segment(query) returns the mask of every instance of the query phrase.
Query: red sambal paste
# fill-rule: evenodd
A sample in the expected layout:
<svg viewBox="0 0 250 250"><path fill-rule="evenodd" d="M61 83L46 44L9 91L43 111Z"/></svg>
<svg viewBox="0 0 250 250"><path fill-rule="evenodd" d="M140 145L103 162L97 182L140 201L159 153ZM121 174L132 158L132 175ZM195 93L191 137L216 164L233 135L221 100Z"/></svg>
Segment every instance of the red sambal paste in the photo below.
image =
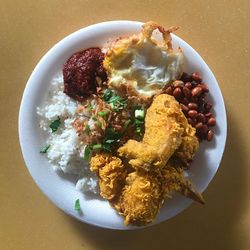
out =
<svg viewBox="0 0 250 250"><path fill-rule="evenodd" d="M104 55L100 48L91 48L75 53L68 59L64 65L63 69L64 85L64 93L78 101L82 101L92 93L96 93L96 88L98 85L97 80L97 76L103 82L107 80L107 75L105 70L103 66Z"/></svg>

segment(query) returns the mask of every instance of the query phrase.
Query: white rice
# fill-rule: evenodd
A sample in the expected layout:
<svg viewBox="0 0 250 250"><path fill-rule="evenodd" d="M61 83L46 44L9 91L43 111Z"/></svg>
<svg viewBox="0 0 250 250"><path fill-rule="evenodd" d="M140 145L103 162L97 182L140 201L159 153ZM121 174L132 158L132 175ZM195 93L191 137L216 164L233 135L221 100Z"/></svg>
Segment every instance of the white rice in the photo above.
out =
<svg viewBox="0 0 250 250"><path fill-rule="evenodd" d="M51 80L51 87L47 99L43 106L37 108L37 114L41 117L40 124L41 129L45 131L47 138L45 144L50 146L46 154L48 159L55 171L62 171L65 173L74 174L78 176L78 181L76 184L77 189L85 193L98 193L97 177L89 170L88 163L83 158L83 154L85 146L80 140L75 130L72 125L72 123L78 116L76 112L78 102L69 97L63 93L63 79L62 75L60 75ZM49 126L52 122L60 117L61 123L57 131L53 132Z"/></svg>

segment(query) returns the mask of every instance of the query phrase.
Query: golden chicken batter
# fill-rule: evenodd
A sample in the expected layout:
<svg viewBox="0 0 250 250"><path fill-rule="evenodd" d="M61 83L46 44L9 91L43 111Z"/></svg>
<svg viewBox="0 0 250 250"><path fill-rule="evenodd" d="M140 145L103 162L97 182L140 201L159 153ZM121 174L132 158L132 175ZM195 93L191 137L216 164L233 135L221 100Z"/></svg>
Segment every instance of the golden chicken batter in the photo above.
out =
<svg viewBox="0 0 250 250"><path fill-rule="evenodd" d="M119 155L130 159L129 163L136 169L143 168L149 170L153 167L161 168L164 167L172 155L176 152L176 155L184 160L191 160L198 147L198 141L195 135L195 130L192 126L188 124L187 120L181 110L179 103L172 96L165 94L161 94L155 98L147 113L145 120L145 133L142 142L138 142L134 140L130 140L124 145L118 149Z"/></svg>
<svg viewBox="0 0 250 250"><path fill-rule="evenodd" d="M118 149L118 153L122 159L107 153L98 153L90 160L91 170L96 172L99 178L99 184L102 196L110 201L110 204L125 218L124 223L141 226L152 222L159 212L166 197L170 197L174 191L178 192L183 195L204 204L204 200L201 195L194 188L190 181L185 178L183 169L186 162L191 161L199 145L197 138L195 136L195 129L189 125L181 109L179 104L173 97L166 94L156 96L147 112L145 119L145 133L142 141L129 140L127 143ZM121 161L128 162L129 166L125 164Z"/></svg>
<svg viewBox="0 0 250 250"><path fill-rule="evenodd" d="M126 184L118 201L114 201L113 204L115 208L120 214L124 216L125 220L124 221L125 225L128 225L129 223L140 226L145 225L151 222L156 216L160 210L164 200L162 189L162 183L158 179L158 175L154 173L136 171L129 174L126 179Z"/></svg>
<svg viewBox="0 0 250 250"><path fill-rule="evenodd" d="M90 165L90 169L94 172L96 173L99 178L99 182L100 194L104 199L110 200L114 198L115 196L119 194L123 185L124 181L126 177L126 170L120 158L110 155L112 154L104 153L98 153L93 157L91 158Z"/></svg>

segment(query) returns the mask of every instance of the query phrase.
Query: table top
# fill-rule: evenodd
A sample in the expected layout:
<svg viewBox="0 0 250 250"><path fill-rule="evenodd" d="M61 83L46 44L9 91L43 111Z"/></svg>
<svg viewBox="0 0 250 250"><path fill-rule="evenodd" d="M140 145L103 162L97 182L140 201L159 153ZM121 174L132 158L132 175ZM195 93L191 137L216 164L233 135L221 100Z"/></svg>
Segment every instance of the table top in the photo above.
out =
<svg viewBox="0 0 250 250"><path fill-rule="evenodd" d="M0 152L1 161L0 182L0 249L61 249L203 249L249 249L250 245L250 148L250 120L248 116L250 108L250 96L248 74L250 74L250 36L249 29L250 1L198 1L194 0L188 1L180 0L175 2L161 0L115 1L111 0L87 1L46 0L40 1L12 1L2 0L0 10L1 17L0 28L0 112L2 119L0 126L1 135ZM206 205L194 204L177 216L159 225L135 231L117 231L98 228L80 222L65 214L51 203L42 193L31 178L23 160L18 139L18 112L23 91L30 74L41 57L57 42L70 33L88 25L109 20L121 20L156 21L164 26L177 25L181 27L177 34L197 50L214 72L223 94L227 112L228 124L228 137L224 155L218 172L204 194Z"/></svg>

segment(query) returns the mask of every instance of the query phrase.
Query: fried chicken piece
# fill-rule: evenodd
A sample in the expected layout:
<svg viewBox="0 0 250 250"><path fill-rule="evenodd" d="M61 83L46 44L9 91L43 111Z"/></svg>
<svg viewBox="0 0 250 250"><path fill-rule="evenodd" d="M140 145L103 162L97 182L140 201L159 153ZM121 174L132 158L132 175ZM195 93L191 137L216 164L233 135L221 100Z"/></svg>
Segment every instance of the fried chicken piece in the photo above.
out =
<svg viewBox="0 0 250 250"><path fill-rule="evenodd" d="M90 159L90 169L94 172L96 173L99 178L99 182L100 194L104 199L110 200L117 196L121 190L126 177L126 170L120 158L117 157L107 153L98 153Z"/></svg>
<svg viewBox="0 0 250 250"><path fill-rule="evenodd" d="M167 165L159 171L154 172L150 171L136 171L131 173L127 176L125 185L120 196L116 199L112 200L111 203L114 207L125 219L124 221L125 225L131 224L139 226L147 225L153 221L159 212L166 198L171 198L174 191L175 191L181 194L202 204L205 203L202 195L195 190L191 182L185 178L183 169L176 162L171 159Z"/></svg>
<svg viewBox="0 0 250 250"><path fill-rule="evenodd" d="M163 189L164 197L171 197L172 192L175 191L202 204L206 203L205 202L201 194L195 190L191 182L185 178L184 173L184 171L180 164L180 161L176 161L171 159L166 166L162 169L161 174L163 178L162 183L163 181Z"/></svg>
<svg viewBox="0 0 250 250"><path fill-rule="evenodd" d="M126 184L122 191L121 195L117 201L112 204L120 214L125 217L124 221L125 225L132 224L139 226L145 225L152 222L155 218L159 211L164 201L161 184L158 179L158 176L153 173L142 171L136 171L129 174L126 179Z"/></svg>
<svg viewBox="0 0 250 250"><path fill-rule="evenodd" d="M119 155L130 159L129 163L136 169L141 168L148 170L153 167L159 168L164 167L169 159L182 143L182 137L184 130L181 120L186 119L181 110L179 103L172 96L165 94L161 94L156 97L147 112L145 119L145 133L142 142L138 142L134 140L130 140L124 145L118 149Z"/></svg>
<svg viewBox="0 0 250 250"><path fill-rule="evenodd" d="M124 223L141 226L152 222L157 215L163 203L165 198L170 197L174 191L178 192L185 196L204 204L204 199L194 188L190 181L185 178L183 168L186 162L191 161L198 148L199 143L195 135L195 130L188 122L181 110L178 102L171 96L163 94L156 97L151 106L147 112L145 120L145 133L142 142L130 140L123 146L118 149L118 154L128 159L130 165L137 171L127 174L128 166L124 166L120 158L107 153L99 153L92 157L90 162L91 170L96 172L99 178L99 184L102 196L110 201L110 204L125 218Z"/></svg>
<svg viewBox="0 0 250 250"><path fill-rule="evenodd" d="M176 157L183 162L183 164L187 166L188 164L193 158L195 154L199 147L199 142L195 134L196 134L196 129L189 124L185 116L180 116L179 119L179 121L181 125L184 129L184 131L182 135L182 141L179 148L175 151L174 156Z"/></svg>

